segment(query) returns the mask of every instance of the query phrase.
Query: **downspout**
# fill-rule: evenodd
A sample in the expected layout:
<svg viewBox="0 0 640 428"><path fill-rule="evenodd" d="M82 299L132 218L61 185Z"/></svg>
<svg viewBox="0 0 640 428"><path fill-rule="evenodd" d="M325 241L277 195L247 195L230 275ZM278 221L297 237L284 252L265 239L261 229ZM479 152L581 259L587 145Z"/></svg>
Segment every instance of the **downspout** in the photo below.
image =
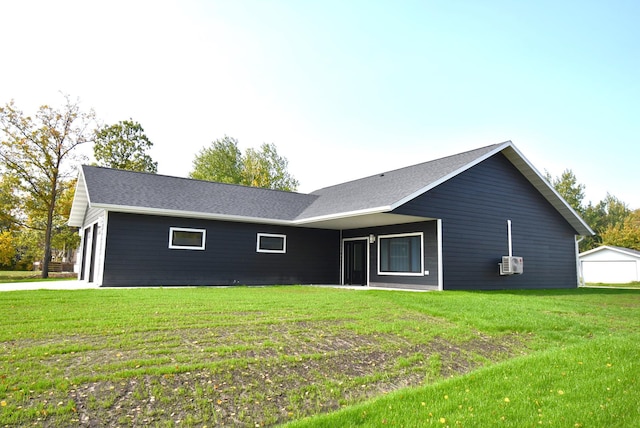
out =
<svg viewBox="0 0 640 428"><path fill-rule="evenodd" d="M579 257L579 243L586 237L582 236L578 236L580 237L575 241L576 267L577 277L577 283L578 287L583 286L585 285L584 280L584 278L582 274L582 266Z"/></svg>

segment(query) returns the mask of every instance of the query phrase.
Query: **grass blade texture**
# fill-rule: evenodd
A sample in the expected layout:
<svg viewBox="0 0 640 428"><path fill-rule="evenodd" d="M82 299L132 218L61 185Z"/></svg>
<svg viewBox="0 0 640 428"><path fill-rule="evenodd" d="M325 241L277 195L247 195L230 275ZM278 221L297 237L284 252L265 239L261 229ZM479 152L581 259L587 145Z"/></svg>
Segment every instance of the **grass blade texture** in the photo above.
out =
<svg viewBox="0 0 640 428"><path fill-rule="evenodd" d="M1 292L0 301L0 426L271 426L290 423L294 426L567 426L640 426L639 392L640 294L639 290L593 289L497 292L413 292L276 286L270 287L114 289Z"/></svg>

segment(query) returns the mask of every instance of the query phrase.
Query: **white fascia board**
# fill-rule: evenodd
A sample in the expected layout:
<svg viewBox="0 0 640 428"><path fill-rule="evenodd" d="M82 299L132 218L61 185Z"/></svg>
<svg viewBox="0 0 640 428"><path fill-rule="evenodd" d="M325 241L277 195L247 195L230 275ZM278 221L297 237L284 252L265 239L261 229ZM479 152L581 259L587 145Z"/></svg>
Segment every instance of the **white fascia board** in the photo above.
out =
<svg viewBox="0 0 640 428"><path fill-rule="evenodd" d="M297 220L292 221L291 224L298 225L303 225L307 224L332 220L348 218L372 214L376 214L388 212L392 209L390 206L382 206L378 207L365 209L339 213L335 213L313 217L305 218Z"/></svg>
<svg viewBox="0 0 640 428"><path fill-rule="evenodd" d="M80 168L79 171L74 197L67 224L72 227L82 227L87 208L90 204L90 198L82 168Z"/></svg>
<svg viewBox="0 0 640 428"><path fill-rule="evenodd" d="M292 225L293 221L251 217L232 215L214 214L176 210L131 206L103 204L95 204L91 207L103 209L112 212L116 212L151 215L175 217L197 218L200 219L239 222L284 225Z"/></svg>
<svg viewBox="0 0 640 428"><path fill-rule="evenodd" d="M640 259L640 255L636 253L624 250L620 248L611 247L607 246L610 250L614 251L627 255L631 256L635 258Z"/></svg>
<svg viewBox="0 0 640 428"><path fill-rule="evenodd" d="M582 257L588 255L605 250L609 250L615 252L631 256L640 259L640 255L637 254L632 252L626 251L620 248L605 245L599 247L583 252L579 254L579 257Z"/></svg>
<svg viewBox="0 0 640 428"><path fill-rule="evenodd" d="M607 246L599 246L601 247L594 248L590 250L588 250L579 254L579 258L580 257L594 253L601 251L605 249L609 249L609 247Z"/></svg>
<svg viewBox="0 0 640 428"><path fill-rule="evenodd" d="M406 203L423 194L445 182L467 170L503 150L508 146L512 145L511 141L507 141L491 151L482 156L475 159L462 167L443 177L416 191L409 195L408 195L391 205L390 209L393 210Z"/></svg>
<svg viewBox="0 0 640 428"><path fill-rule="evenodd" d="M566 201L533 165L510 141L508 145L526 165L530 171L534 173L541 182L542 182L546 189L551 191L555 197L580 223L591 235L595 235L595 233L585 221L581 217ZM544 192L539 187L536 183L532 182L533 185L548 199ZM504 146L500 151L504 150ZM553 205L553 201L550 201Z"/></svg>
<svg viewBox="0 0 640 428"><path fill-rule="evenodd" d="M628 251L623 250L619 248L615 248L609 247L612 251L616 251L622 254L628 255L637 259L640 259L640 255L636 253Z"/></svg>

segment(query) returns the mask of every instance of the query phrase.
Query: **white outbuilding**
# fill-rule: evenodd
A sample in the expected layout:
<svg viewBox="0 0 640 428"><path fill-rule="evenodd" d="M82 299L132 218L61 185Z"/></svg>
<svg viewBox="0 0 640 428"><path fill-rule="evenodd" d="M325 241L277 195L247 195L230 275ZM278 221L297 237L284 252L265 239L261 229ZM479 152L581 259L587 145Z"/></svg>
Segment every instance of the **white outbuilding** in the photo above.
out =
<svg viewBox="0 0 640 428"><path fill-rule="evenodd" d="M626 283L640 281L640 251L626 248L605 245L579 254L582 274L585 283Z"/></svg>

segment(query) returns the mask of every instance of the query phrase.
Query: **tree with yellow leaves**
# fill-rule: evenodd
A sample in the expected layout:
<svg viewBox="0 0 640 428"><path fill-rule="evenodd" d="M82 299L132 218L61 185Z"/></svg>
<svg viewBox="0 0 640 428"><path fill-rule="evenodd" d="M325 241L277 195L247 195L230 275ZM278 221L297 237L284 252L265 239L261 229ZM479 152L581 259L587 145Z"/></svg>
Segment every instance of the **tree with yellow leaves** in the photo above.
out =
<svg viewBox="0 0 640 428"><path fill-rule="evenodd" d="M16 249L13 237L10 231L2 231L0 234L0 266L9 266L13 263L16 253Z"/></svg>
<svg viewBox="0 0 640 428"><path fill-rule="evenodd" d="M622 223L608 226L601 234L603 244L627 248L631 249L640 250L640 209L637 209L629 214Z"/></svg>
<svg viewBox="0 0 640 428"><path fill-rule="evenodd" d="M22 217L14 215L12 221L21 222L24 227L28 219L24 213L41 213L31 218L43 219L42 224L30 227L41 227L43 231L43 261L42 278L48 277L48 267L51 256L51 244L55 225L57 204L65 185L76 174L69 162L76 156L78 146L92 142L94 137L95 115L93 111L85 112L81 110L78 101L73 102L65 95L65 103L60 109L44 105L39 108L33 117L24 114L12 101L0 108L0 172L12 178L15 190L23 206Z"/></svg>

